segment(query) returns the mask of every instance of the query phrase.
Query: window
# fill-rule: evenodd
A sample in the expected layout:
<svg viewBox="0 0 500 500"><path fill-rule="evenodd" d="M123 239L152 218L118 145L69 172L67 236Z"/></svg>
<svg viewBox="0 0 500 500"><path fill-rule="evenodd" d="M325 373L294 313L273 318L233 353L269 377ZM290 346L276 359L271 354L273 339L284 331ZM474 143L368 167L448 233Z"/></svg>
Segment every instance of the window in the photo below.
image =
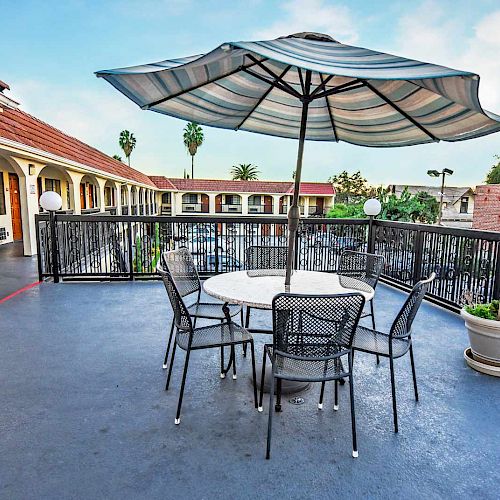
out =
<svg viewBox="0 0 500 500"><path fill-rule="evenodd" d="M163 193L162 196L162 203L165 204L170 204L171 202L171 193L167 192L169 193Z"/></svg>
<svg viewBox="0 0 500 500"><path fill-rule="evenodd" d="M460 209L460 213L468 213L468 209L469 199L468 197L463 197L461 198Z"/></svg>
<svg viewBox="0 0 500 500"><path fill-rule="evenodd" d="M249 205L254 206L260 206L261 204L261 196L259 195L253 195L249 197L249 202L248 200Z"/></svg>
<svg viewBox="0 0 500 500"><path fill-rule="evenodd" d="M59 179L52 179L46 178L45 181L45 191L54 191L61 195L61 183Z"/></svg>
<svg viewBox="0 0 500 500"><path fill-rule="evenodd" d="M225 201L227 205L239 205L240 203L240 199L239 195L226 195L225 197Z"/></svg>
<svg viewBox="0 0 500 500"><path fill-rule="evenodd" d="M112 188L110 187L105 187L104 194L105 206L107 207L114 206L114 193Z"/></svg>
<svg viewBox="0 0 500 500"><path fill-rule="evenodd" d="M2 171L0 171L0 215L6 215L5 190L4 189L4 175Z"/></svg>
<svg viewBox="0 0 500 500"><path fill-rule="evenodd" d="M184 204L194 204L198 203L198 195L194 193L187 193L189 194L184 194L182 199Z"/></svg>

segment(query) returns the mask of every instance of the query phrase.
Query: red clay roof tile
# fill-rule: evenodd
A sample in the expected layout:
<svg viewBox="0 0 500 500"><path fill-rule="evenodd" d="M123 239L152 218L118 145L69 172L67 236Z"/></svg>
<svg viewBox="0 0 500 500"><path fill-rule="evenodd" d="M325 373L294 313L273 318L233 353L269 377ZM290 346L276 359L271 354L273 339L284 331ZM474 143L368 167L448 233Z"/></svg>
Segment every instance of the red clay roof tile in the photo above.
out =
<svg viewBox="0 0 500 500"><path fill-rule="evenodd" d="M155 187L155 185L148 176L111 157L67 134L18 109L5 108L0 115L0 137L8 139L64 158L129 180Z"/></svg>

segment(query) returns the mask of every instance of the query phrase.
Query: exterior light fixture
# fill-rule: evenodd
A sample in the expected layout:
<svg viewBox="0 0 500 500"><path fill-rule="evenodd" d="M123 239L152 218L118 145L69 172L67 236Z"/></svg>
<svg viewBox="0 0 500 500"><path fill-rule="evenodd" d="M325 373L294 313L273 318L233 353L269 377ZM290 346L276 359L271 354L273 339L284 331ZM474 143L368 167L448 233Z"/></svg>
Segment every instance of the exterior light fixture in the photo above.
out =
<svg viewBox="0 0 500 500"><path fill-rule="evenodd" d="M445 178L446 175L451 175L455 172L453 170L445 168L440 172L436 170L428 170L427 173L429 176L437 178L441 176L441 187L439 195L440 195L440 199L439 212L437 224L441 225L442 218L443 200L444 196Z"/></svg>
<svg viewBox="0 0 500 500"><path fill-rule="evenodd" d="M365 201L363 208L365 214L370 217L374 217L380 214L381 210L381 204L379 200L374 198Z"/></svg>
<svg viewBox="0 0 500 500"><path fill-rule="evenodd" d="M36 170L35 169L35 165L30 163L29 165L28 163L28 172L30 176L36 175L35 174Z"/></svg>
<svg viewBox="0 0 500 500"><path fill-rule="evenodd" d="M45 191L40 197L39 201L42 208L47 211L51 212L59 210L62 206L62 199L60 195L56 192L52 191Z"/></svg>

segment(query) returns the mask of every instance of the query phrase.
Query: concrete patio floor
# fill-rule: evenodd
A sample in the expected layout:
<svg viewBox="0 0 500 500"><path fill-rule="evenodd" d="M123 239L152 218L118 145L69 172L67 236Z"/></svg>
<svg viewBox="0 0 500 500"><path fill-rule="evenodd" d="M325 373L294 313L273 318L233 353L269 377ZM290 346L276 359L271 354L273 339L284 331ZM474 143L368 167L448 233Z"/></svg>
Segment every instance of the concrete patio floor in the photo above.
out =
<svg viewBox="0 0 500 500"><path fill-rule="evenodd" d="M287 499L383 497L410 498L498 498L500 479L500 380L471 371L463 362L463 350L469 343L459 316L425 303L414 325L415 353L421 400L414 403L409 358L395 362L401 432L393 434L388 363L384 359L377 368L373 357L357 354L355 366L355 394L359 450L359 459L352 459L348 388L340 388L340 411L333 412L333 387L327 387L324 411L317 411L318 386L304 393L305 405L293 406L285 399L282 413L275 415L271 461L264 460L268 401L262 414L254 409L249 381L250 361L237 357L240 374L237 381L218 378L218 351L203 351L193 354L188 377L181 426L173 425L183 356L177 358L171 391L164 392L165 373L161 368L171 311L161 282L42 284L0 305L0 497L8 499L71 498L113 499L136 498L267 498L277 495ZM379 327L387 327L405 297L401 292L379 285L375 304ZM255 323L268 326L269 313L254 312ZM256 335L258 344L269 338Z"/></svg>
<svg viewBox="0 0 500 500"><path fill-rule="evenodd" d="M16 242L0 245L0 300L26 286L38 281L37 256L25 257L23 254L23 244L21 240Z"/></svg>

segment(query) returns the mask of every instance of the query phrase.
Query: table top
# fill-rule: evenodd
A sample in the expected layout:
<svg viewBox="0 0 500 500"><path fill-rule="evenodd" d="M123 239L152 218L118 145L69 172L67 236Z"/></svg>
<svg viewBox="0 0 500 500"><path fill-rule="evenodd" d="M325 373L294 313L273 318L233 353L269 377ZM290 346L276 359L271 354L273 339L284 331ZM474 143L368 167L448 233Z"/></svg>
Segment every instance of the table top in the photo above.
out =
<svg viewBox="0 0 500 500"><path fill-rule="evenodd" d="M273 297L279 293L285 292L285 275L249 276L246 271L236 271L213 276L205 281L203 285L204 291L209 295L225 302L234 303L262 309L271 309ZM313 271L293 271L289 293L314 294L324 295L331 294L357 292L362 293L367 301L371 300L375 294L373 289L360 281L360 285L364 290L358 290L351 288L347 288L341 285L338 274Z"/></svg>

